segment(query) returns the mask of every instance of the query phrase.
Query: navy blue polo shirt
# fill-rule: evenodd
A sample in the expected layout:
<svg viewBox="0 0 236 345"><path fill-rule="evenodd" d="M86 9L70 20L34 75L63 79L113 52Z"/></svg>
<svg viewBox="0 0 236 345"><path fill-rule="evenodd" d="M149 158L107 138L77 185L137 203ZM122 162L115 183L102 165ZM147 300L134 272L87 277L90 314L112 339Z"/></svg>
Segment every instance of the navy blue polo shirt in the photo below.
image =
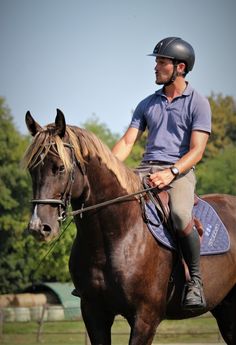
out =
<svg viewBox="0 0 236 345"><path fill-rule="evenodd" d="M145 153L144 152L143 161L152 160L165 161L174 163L189 151L191 132L195 130L203 131L211 133L211 111L208 99L202 96L188 84L182 95L174 98L170 103L163 92L163 88L157 91L140 102L134 112L130 125L130 127L136 128L142 131L148 130L148 135Z"/></svg>

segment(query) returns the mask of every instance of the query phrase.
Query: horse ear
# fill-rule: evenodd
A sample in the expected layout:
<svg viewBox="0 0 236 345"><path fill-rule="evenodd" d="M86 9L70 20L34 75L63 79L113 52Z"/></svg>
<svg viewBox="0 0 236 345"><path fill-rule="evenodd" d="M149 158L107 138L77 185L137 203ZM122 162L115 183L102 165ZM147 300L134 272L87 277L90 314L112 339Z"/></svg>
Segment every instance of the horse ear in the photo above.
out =
<svg viewBox="0 0 236 345"><path fill-rule="evenodd" d="M55 127L56 131L55 134L60 136L61 138L64 137L66 129L66 126L65 117L63 113L60 109L57 109L57 114L55 120Z"/></svg>
<svg viewBox="0 0 236 345"><path fill-rule="evenodd" d="M25 116L25 121L28 129L32 136L35 136L38 132L42 130L42 127L35 121L31 115L31 114L28 110Z"/></svg>

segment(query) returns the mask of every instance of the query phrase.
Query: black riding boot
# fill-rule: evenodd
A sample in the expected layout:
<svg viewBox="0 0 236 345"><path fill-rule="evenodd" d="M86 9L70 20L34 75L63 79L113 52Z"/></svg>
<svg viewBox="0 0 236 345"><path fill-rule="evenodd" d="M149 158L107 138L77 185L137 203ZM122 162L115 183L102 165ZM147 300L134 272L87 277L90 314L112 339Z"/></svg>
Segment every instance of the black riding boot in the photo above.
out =
<svg viewBox="0 0 236 345"><path fill-rule="evenodd" d="M197 229L193 225L192 231L187 235L183 237L179 237L179 241L184 259L188 267L191 279L191 280L186 283L182 299L182 305L184 309L200 309L205 308L206 304L203 292L201 276L200 275L200 241Z"/></svg>

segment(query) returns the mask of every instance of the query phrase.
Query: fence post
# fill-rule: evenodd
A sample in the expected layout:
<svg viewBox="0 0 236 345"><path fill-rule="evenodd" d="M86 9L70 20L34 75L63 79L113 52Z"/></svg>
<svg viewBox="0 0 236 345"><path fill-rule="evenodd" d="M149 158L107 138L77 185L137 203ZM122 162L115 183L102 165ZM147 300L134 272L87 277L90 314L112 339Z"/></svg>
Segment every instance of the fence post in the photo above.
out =
<svg viewBox="0 0 236 345"><path fill-rule="evenodd" d="M4 310L0 309L0 340L2 340L3 336L3 311Z"/></svg>
<svg viewBox="0 0 236 345"><path fill-rule="evenodd" d="M45 312L48 307L47 305L43 305L43 308L40 320L39 321L39 325L37 335L36 342L41 342L41 338L43 327Z"/></svg>

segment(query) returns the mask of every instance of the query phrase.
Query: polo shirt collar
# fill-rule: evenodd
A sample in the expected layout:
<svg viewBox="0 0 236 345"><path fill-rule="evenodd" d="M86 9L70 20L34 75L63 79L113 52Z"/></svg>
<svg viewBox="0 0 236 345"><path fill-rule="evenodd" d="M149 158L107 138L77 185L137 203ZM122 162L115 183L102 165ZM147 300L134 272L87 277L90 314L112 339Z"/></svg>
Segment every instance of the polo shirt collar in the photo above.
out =
<svg viewBox="0 0 236 345"><path fill-rule="evenodd" d="M192 93L193 89L189 83L187 81L187 85L182 95L187 96L188 96ZM164 87L162 87L162 88L156 91L155 94L157 95L166 97L166 95L164 93Z"/></svg>

